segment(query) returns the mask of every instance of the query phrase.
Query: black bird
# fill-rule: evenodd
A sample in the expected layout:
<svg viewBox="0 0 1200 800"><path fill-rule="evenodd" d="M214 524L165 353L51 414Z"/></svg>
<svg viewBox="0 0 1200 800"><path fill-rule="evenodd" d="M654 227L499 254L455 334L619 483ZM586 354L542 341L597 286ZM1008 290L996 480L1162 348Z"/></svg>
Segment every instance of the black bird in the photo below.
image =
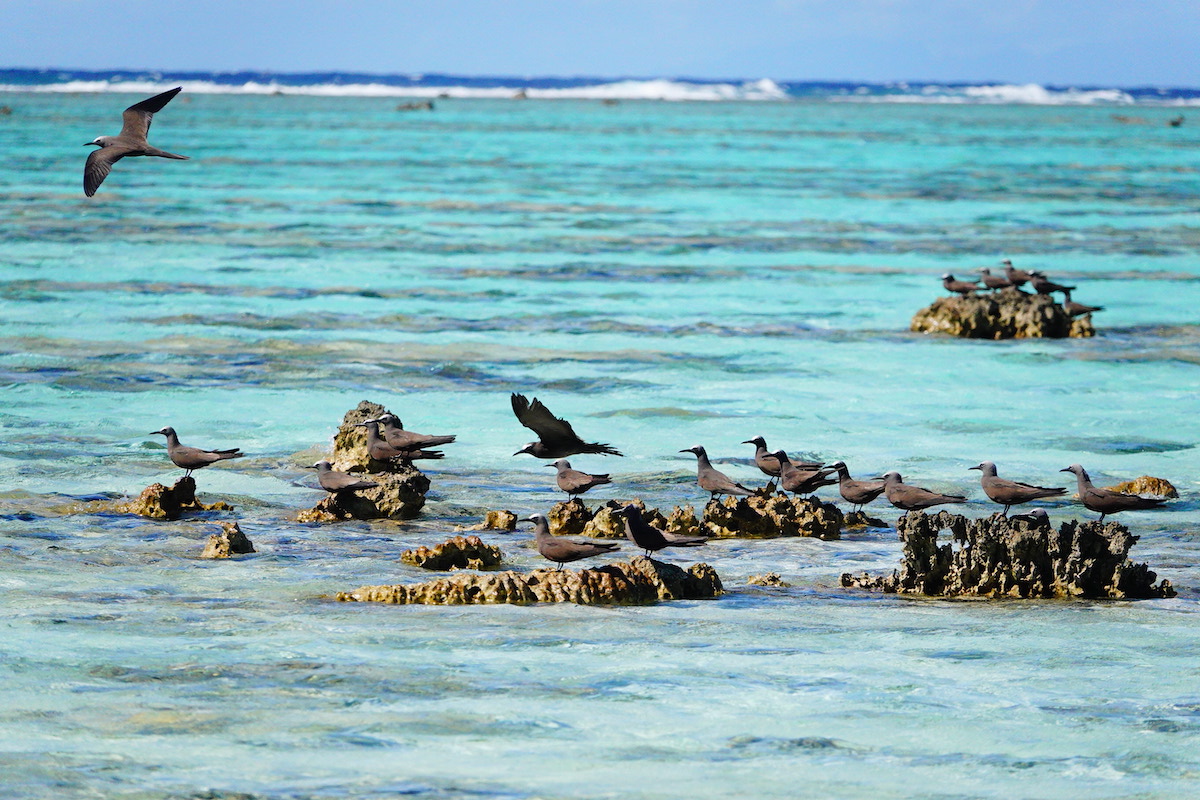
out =
<svg viewBox="0 0 1200 800"><path fill-rule="evenodd" d="M243 456L239 448L234 448L208 451L193 447L185 446L181 444L174 429L168 426L149 434L166 436L168 456L175 465L186 470L185 477L189 477L194 470L206 467L221 460L233 459Z"/></svg>
<svg viewBox="0 0 1200 800"><path fill-rule="evenodd" d="M743 442L757 445L754 458L756 466L766 475L770 477L780 477L780 463L774 454L767 449L764 437L759 435ZM805 461L801 462L791 462L799 468L816 468L823 465L819 463Z"/></svg>
<svg viewBox="0 0 1200 800"><path fill-rule="evenodd" d="M1013 505L1023 504L1035 500L1058 496L1066 493L1066 488L1050 487L1041 487L1005 479L998 477L996 466L993 462L987 461L968 469L981 471L981 485L984 492L992 501L1004 506L1003 515L1007 516L1009 508Z"/></svg>
<svg viewBox="0 0 1200 800"><path fill-rule="evenodd" d="M618 542L604 542L589 540L575 540L550 535L548 519L542 514L534 514L523 520L534 524L534 533L537 550L544 557L557 564L559 571L565 563L606 553L619 549Z"/></svg>
<svg viewBox="0 0 1200 800"><path fill-rule="evenodd" d="M1103 522L1105 515L1130 510L1140 510L1156 508L1164 504L1167 499L1143 497L1139 495L1120 492L1114 490L1094 487L1086 470L1080 464L1074 464L1059 471L1075 473L1077 479L1079 500L1087 509L1100 513L1099 521Z"/></svg>
<svg viewBox="0 0 1200 800"><path fill-rule="evenodd" d="M367 447L370 457L380 462L391 462L395 461L408 462L418 459L443 459L445 454L439 451L416 449L404 449L395 447L381 438L378 420L368 420L362 423L358 423L355 427L364 427L367 431Z"/></svg>
<svg viewBox="0 0 1200 800"><path fill-rule="evenodd" d="M993 290L997 290L1012 287L1013 283L1007 279L992 275L989 268L980 268L981 279L987 288Z"/></svg>
<svg viewBox="0 0 1200 800"><path fill-rule="evenodd" d="M883 481L865 481L852 479L844 462L838 461L829 466L838 473L839 491L844 500L852 504L858 510L875 499L884 492L885 485Z"/></svg>
<svg viewBox="0 0 1200 800"><path fill-rule="evenodd" d="M123 113L123 128L118 136L99 136L83 146L96 146L100 148L89 154L85 164L83 184L86 197L93 196L116 162L124 157L153 156L172 159L187 160L187 156L170 153L149 145L147 138L154 113L160 111L183 87L176 88L129 106Z"/></svg>
<svg viewBox="0 0 1200 800"><path fill-rule="evenodd" d="M903 483L902 477L897 471L887 472L883 477L886 497L892 505L906 511L919 510L942 504L967 502L967 498L963 496L947 495L938 493L919 487Z"/></svg>
<svg viewBox="0 0 1200 800"><path fill-rule="evenodd" d="M1026 271L1017 269L1013 267L1011 260L1005 259L1000 262L1004 268L1005 276L1014 287L1020 287L1032 279L1032 274Z"/></svg>
<svg viewBox="0 0 1200 800"><path fill-rule="evenodd" d="M377 487L377 483L362 479L355 475L349 473L333 470L330 462L322 460L312 466L318 471L318 480L321 487L331 493L336 494Z"/></svg>
<svg viewBox="0 0 1200 800"><path fill-rule="evenodd" d="M755 493L751 490L732 480L728 476L714 468L709 460L704 447L698 445L679 451L680 453L687 452L693 453L697 458L697 482L700 488L710 492L712 499L719 495L734 495L749 496Z"/></svg>
<svg viewBox="0 0 1200 800"><path fill-rule="evenodd" d="M780 487L783 491L801 495L811 494L821 487L837 483L838 479L830 477L837 471L832 468L824 468L820 466L803 468L799 467L791 462L788 458L785 451L779 450L773 454L781 463Z"/></svg>
<svg viewBox="0 0 1200 800"><path fill-rule="evenodd" d="M586 443L575 434L569 422L554 416L536 397L531 402L524 396L518 393L511 393L511 403L513 411L519 421L538 435L539 441L529 443L512 455L527 453L538 458L557 459L580 453L589 453L620 456L624 455L610 445L598 443Z"/></svg>
<svg viewBox="0 0 1200 800"><path fill-rule="evenodd" d="M1049 295L1055 292L1069 292L1075 289L1076 287L1057 284L1050 281L1041 273L1035 272L1031 273L1031 285L1038 294L1045 295Z"/></svg>
<svg viewBox="0 0 1200 800"><path fill-rule="evenodd" d="M637 506L631 504L625 506L620 512L624 517L625 536L633 543L644 550L647 557L652 553L668 547L696 547L707 543L707 537L687 537L668 534L646 522Z"/></svg>
<svg viewBox="0 0 1200 800"><path fill-rule="evenodd" d="M401 450L417 450L439 446L457 441L455 435L428 435L405 430L400 419L392 413L385 413L375 420L380 424L381 437L389 444Z"/></svg>
<svg viewBox="0 0 1200 800"><path fill-rule="evenodd" d="M976 282L956 280L951 273L947 273L942 276L943 287L950 292L959 294L965 297L973 294L976 290L980 288Z"/></svg>
<svg viewBox="0 0 1200 800"><path fill-rule="evenodd" d="M557 469L556 481L559 488L571 497L580 495L599 485L612 483L610 475L606 474L589 474L572 468L569 462L565 459L560 459L547 466L553 467Z"/></svg>
<svg viewBox="0 0 1200 800"><path fill-rule="evenodd" d="M1083 315L1104 310L1104 307L1094 307L1075 302L1072 299L1070 289L1064 293L1065 299L1061 305L1064 310L1072 318Z"/></svg>

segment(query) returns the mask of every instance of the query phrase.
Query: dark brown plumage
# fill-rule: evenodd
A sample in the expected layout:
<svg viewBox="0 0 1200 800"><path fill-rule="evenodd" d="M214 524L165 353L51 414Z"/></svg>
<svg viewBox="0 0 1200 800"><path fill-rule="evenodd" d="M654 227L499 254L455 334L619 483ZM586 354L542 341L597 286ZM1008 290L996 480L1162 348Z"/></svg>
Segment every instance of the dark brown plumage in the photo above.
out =
<svg viewBox="0 0 1200 800"><path fill-rule="evenodd" d="M1004 268L1006 277L1013 286L1019 287L1030 281L1032 277L1030 273L1023 270L1016 269L1012 264L1011 260L1005 258L1001 263Z"/></svg>
<svg viewBox="0 0 1200 800"><path fill-rule="evenodd" d="M429 435L405 430L400 419L391 413L385 413L375 420L380 424L381 437L389 444L398 449L405 450L417 450L439 446L457 441L455 435Z"/></svg>
<svg viewBox="0 0 1200 800"><path fill-rule="evenodd" d="M707 537L688 537L672 535L652 526L646 522L637 506L631 504L625 506L620 512L624 518L624 526L626 538L644 551L647 556L654 552L670 547L690 547L701 546L707 542Z"/></svg>
<svg viewBox="0 0 1200 800"><path fill-rule="evenodd" d="M704 490L710 492L712 498L722 495L749 496L755 494L752 490L732 480L726 475L713 467L709 460L704 447L698 445L680 451L693 453L697 458L697 484Z"/></svg>
<svg viewBox="0 0 1200 800"><path fill-rule="evenodd" d="M1072 318L1083 315L1104 310L1104 307L1094 307L1072 301L1071 291L1069 290L1064 293L1064 300L1061 305L1064 310Z"/></svg>
<svg viewBox="0 0 1200 800"><path fill-rule="evenodd" d="M365 427L367 432L367 447L369 455L375 460L383 462L391 462L395 461L408 462L419 459L439 459L444 458L444 454L439 451L416 449L405 449L394 447L380 437L379 422L375 420L369 420L362 423L358 423L357 427Z"/></svg>
<svg viewBox="0 0 1200 800"><path fill-rule="evenodd" d="M95 145L98 149L90 153L85 164L83 184L86 197L93 196L116 162L124 157L151 156L183 160L189 157L168 152L149 145L147 139L154 113L160 111L182 88L178 87L130 106L123 113L123 128L118 136L101 136L84 146Z"/></svg>
<svg viewBox="0 0 1200 800"><path fill-rule="evenodd" d="M330 462L322 460L313 465L318 474L318 480L321 487L331 493L351 492L362 489L374 488L379 485L374 482L362 479L356 475L344 472L333 470Z"/></svg>
<svg viewBox="0 0 1200 800"><path fill-rule="evenodd" d="M984 492L993 502L1004 505L1003 514L1007 515L1009 508L1013 505L1019 505L1035 500L1058 496L1067 493L1065 488L1035 486L998 477L995 463L988 461L968 469L981 471L981 485Z"/></svg>
<svg viewBox="0 0 1200 800"><path fill-rule="evenodd" d="M967 502L967 498L963 496L947 495L938 493L919 487L903 483L902 476L896 471L886 473L883 477L885 488L885 496L892 505L906 511L919 510L942 504Z"/></svg>
<svg viewBox="0 0 1200 800"><path fill-rule="evenodd" d="M586 443L575 434L569 422L564 419L556 417L535 397L531 403L525 396L514 392L511 396L512 409L519 422L539 435L539 441L528 443L514 454L528 453L538 458L556 459L582 453L623 456L609 444Z"/></svg>
<svg viewBox="0 0 1200 800"><path fill-rule="evenodd" d="M208 466L219 461L242 457L244 454L240 452L240 448L234 448L218 450L204 450L193 447L181 445L174 428L167 426L149 435L162 435L166 436L168 456L175 465L186 470L185 477L190 475L192 471Z"/></svg>
<svg viewBox="0 0 1200 800"><path fill-rule="evenodd" d="M972 294L980 288L976 282L968 281L956 280L951 273L947 273L942 276L943 287L950 292L959 294L963 296L968 296Z"/></svg>
<svg viewBox="0 0 1200 800"><path fill-rule="evenodd" d="M838 483L837 479L831 477L835 471L831 468L815 467L800 467L792 463L783 450L777 450L773 454L781 464L780 482L779 487L784 491L802 495L812 494L821 487Z"/></svg>
<svg viewBox="0 0 1200 800"><path fill-rule="evenodd" d="M754 458L756 466L766 475L770 477L779 477L780 471L780 463L774 454L768 450L764 437L760 435L741 442L757 445ZM802 462L791 462L799 468L813 468L823 466L819 463L806 461Z"/></svg>
<svg viewBox="0 0 1200 800"><path fill-rule="evenodd" d="M618 542L604 542L588 540L576 540L550 535L548 519L542 514L534 514L523 520L534 523L535 542L538 551L542 556L555 563L561 571L564 563L570 562L610 552L619 549Z"/></svg>
<svg viewBox="0 0 1200 800"><path fill-rule="evenodd" d="M597 486L611 483L610 474L589 474L572 468L569 462L565 459L558 459L549 466L556 468L557 472L556 478L557 486L571 497L580 495Z"/></svg>
<svg viewBox="0 0 1200 800"><path fill-rule="evenodd" d="M978 271L981 273L981 279L985 286L994 291L1014 286L1012 282L1004 278L991 274L990 268L982 268Z"/></svg>
<svg viewBox="0 0 1200 800"><path fill-rule="evenodd" d="M858 510L875 499L884 492L885 485L883 481L865 481L852 479L844 462L838 461L829 466L838 473L839 491L844 500L852 504Z"/></svg>
<svg viewBox="0 0 1200 800"><path fill-rule="evenodd" d="M1042 273L1032 272L1030 282L1036 293L1043 295L1049 295L1055 292L1069 292L1077 288L1072 286L1066 286L1051 282Z"/></svg>
<svg viewBox="0 0 1200 800"><path fill-rule="evenodd" d="M1077 476L1078 499L1087 509L1100 513L1100 522L1107 515L1129 510L1142 510L1156 508L1167 502L1164 498L1152 498L1120 492L1114 490L1094 487L1086 470L1080 464L1074 464L1059 471L1073 473Z"/></svg>

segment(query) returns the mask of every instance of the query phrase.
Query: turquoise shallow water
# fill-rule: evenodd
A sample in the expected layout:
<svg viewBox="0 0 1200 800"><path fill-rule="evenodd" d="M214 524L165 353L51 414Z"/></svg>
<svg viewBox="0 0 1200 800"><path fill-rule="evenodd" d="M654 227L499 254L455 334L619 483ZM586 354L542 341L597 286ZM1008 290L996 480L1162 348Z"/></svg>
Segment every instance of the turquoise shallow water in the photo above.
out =
<svg viewBox="0 0 1200 800"><path fill-rule="evenodd" d="M1198 441L1200 130L1162 125L1172 110L1138 109L1153 125L1117 125L1108 108L860 104L439 101L435 113L397 113L395 99L182 95L156 118L152 141L192 161L124 160L91 202L79 190L85 140L116 130L118 110L138 96L6 94L0 169L0 609L0 797L685 797L1185 797L1200 788ZM332 604L327 595L363 584L423 579L397 560L403 548L437 542L490 507L542 512L558 499L540 462L509 455L530 438L507 408L510 390L538 396L588 439L613 442L628 458L574 457L576 467L615 475L592 501L639 496L658 506L701 502L686 447L700 442L737 479L757 481L744 440L757 433L794 454L845 460L858 475L897 469L920 484L970 495L969 514L991 513L969 466L992 459L1008 477L1068 486L1056 470L1079 461L1103 484L1148 473L1172 479L1184 496L1165 510L1121 517L1141 539L1133 552L1181 589L1177 599L1137 603L971 603L904 600L838 589L842 571L890 571L900 554L893 529L874 529L839 540L722 541L690 553L716 566L731 592L717 601L642 608L407 608ZM414 429L460 437L432 467L433 494L420 520L311 527L289 520L322 496L306 467L359 399L385 403ZM1078 285L1077 301L1104 306L1092 341L965 342L908 334L910 316L940 293L938 275L994 265L1002 256ZM243 447L249 457L198 473L202 495L229 500L259 554L228 564L196 560L212 525L66 513L77 498L127 495L176 475L153 431L169 423L192 445ZM522 533L487 535L519 570L539 566ZM746 577L773 569L796 586L784 591L746 587ZM1056 521L1082 513L1066 502L1049 507Z"/></svg>

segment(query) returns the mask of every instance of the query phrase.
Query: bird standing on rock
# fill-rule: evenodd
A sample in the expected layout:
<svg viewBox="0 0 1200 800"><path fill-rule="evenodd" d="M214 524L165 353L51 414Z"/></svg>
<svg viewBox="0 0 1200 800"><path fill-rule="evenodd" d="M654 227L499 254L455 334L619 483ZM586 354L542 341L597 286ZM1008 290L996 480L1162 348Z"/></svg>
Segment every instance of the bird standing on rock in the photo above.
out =
<svg viewBox="0 0 1200 800"><path fill-rule="evenodd" d="M160 111L183 87L176 88L129 106L123 113L123 128L118 136L100 136L83 146L95 146L99 148L88 155L85 165L83 184L86 197L92 197L118 160L126 157L151 156L182 160L188 160L187 156L171 153L149 145L147 138L154 113Z"/></svg>
<svg viewBox="0 0 1200 800"><path fill-rule="evenodd" d="M618 542L604 542L589 540L575 540L554 536L550 533L548 520L545 515L539 513L523 519L534 524L535 543L539 554L556 564L560 571L565 563L610 552L619 549Z"/></svg>
<svg viewBox="0 0 1200 800"><path fill-rule="evenodd" d="M1167 502L1164 498L1153 498L1120 492L1114 490L1094 487L1086 470L1080 464L1074 464L1059 471L1073 473L1077 476L1078 499L1087 509L1100 513L1099 521L1103 522L1105 515L1130 510L1142 510L1156 508Z"/></svg>
<svg viewBox="0 0 1200 800"><path fill-rule="evenodd" d="M355 475L349 473L333 470L330 462L322 460L312 466L317 470L320 487L335 495L345 492L352 492L362 489L376 488L378 484L374 482L362 479Z"/></svg>
<svg viewBox="0 0 1200 800"><path fill-rule="evenodd" d="M234 448L210 451L182 445L179 440L174 428L167 426L149 435L162 435L166 436L168 456L175 465L186 470L185 477L190 477L193 471L208 466L221 460L238 458L244 455L239 448Z"/></svg>
<svg viewBox="0 0 1200 800"><path fill-rule="evenodd" d="M947 290L965 297L971 295L980 288L976 282L968 281L956 280L951 273L947 273L942 276L943 287Z"/></svg>
<svg viewBox="0 0 1200 800"><path fill-rule="evenodd" d="M1032 272L1030 282L1036 293L1042 295L1049 295L1055 292L1060 292L1067 293L1077 288L1072 286L1066 286L1054 283L1047 279L1046 276L1039 272Z"/></svg>
<svg viewBox="0 0 1200 800"><path fill-rule="evenodd" d="M968 469L981 471L981 485L984 492L992 501L1004 506L1002 514L1006 516L1010 507L1037 500L1066 494L1065 488L1035 486L998 477L996 465L992 462L987 461Z"/></svg>
<svg viewBox="0 0 1200 800"><path fill-rule="evenodd" d="M397 461L408 463L416 459L439 459L444 458L444 454L439 451L416 449L404 449L393 446L380 437L380 424L377 420L371 419L356 425L355 427L365 427L367 432L367 449L371 458L381 462L393 462Z"/></svg>
<svg viewBox="0 0 1200 800"><path fill-rule="evenodd" d="M644 550L647 557L652 553L670 547L694 547L704 545L707 541L707 537L688 537L671 535L653 526L646 522L637 506L630 504L622 508L620 512L624 518L625 536L633 543Z"/></svg>
<svg viewBox="0 0 1200 800"><path fill-rule="evenodd" d="M780 463L775 454L768 450L764 437L759 435L743 442L757 445L754 458L756 466L766 475L770 477L780 477ZM805 461L801 462L792 462L797 468L813 468L823 466L819 463Z"/></svg>
<svg viewBox="0 0 1200 800"><path fill-rule="evenodd" d="M829 466L838 473L839 492L844 500L854 506L854 510L858 511L871 502L884 492L885 486L884 481L865 481L852 479L847 466L843 461L837 461Z"/></svg>
<svg viewBox="0 0 1200 800"><path fill-rule="evenodd" d="M575 434L569 422L564 419L555 417L536 397L531 402L524 396L515 392L511 396L512 410L520 423L535 432L540 437L538 441L529 443L512 455L527 453L537 458L556 459L582 453L623 456L624 455L606 443L586 443Z"/></svg>
<svg viewBox="0 0 1200 800"><path fill-rule="evenodd" d="M779 486L781 490L799 495L806 495L811 494L821 487L838 483L837 479L831 477L835 471L831 468L825 468L820 465L801 468L791 462L788 458L785 451L779 450L772 454L778 459L781 466Z"/></svg>
<svg viewBox="0 0 1200 800"><path fill-rule="evenodd" d="M697 482L700 488L710 492L712 500L718 495L752 496L754 492L746 487L732 480L728 476L714 468L710 462L703 446L697 445L680 451L680 453L689 452L694 454L697 458Z"/></svg>
<svg viewBox="0 0 1200 800"><path fill-rule="evenodd" d="M1008 258L1001 261L1006 277L1013 286L1018 288L1028 282L1032 279L1032 274L1023 270L1016 269Z"/></svg>
<svg viewBox="0 0 1200 800"><path fill-rule="evenodd" d="M994 291L1012 287L1013 283L1007 279L991 274L990 268L980 268L981 279L986 287Z"/></svg>
<svg viewBox="0 0 1200 800"><path fill-rule="evenodd" d="M1065 312L1072 318L1104 310L1104 307L1094 307L1072 301L1071 290L1064 291L1064 300L1061 305Z"/></svg>
<svg viewBox="0 0 1200 800"><path fill-rule="evenodd" d="M549 465L557 470L556 481L559 489L565 492L572 498L582 494L597 486L611 483L610 474L589 474L572 468L569 462L565 459L559 459Z"/></svg>
<svg viewBox="0 0 1200 800"><path fill-rule="evenodd" d="M916 486L905 484L900 473L894 471L886 473L883 477L885 496L892 505L906 511L920 510L938 505L952 503L962 503L968 501L965 496L946 495L938 493Z"/></svg>
<svg viewBox="0 0 1200 800"><path fill-rule="evenodd" d="M415 450L434 447L456 442L456 435L428 435L405 430L400 419L391 413L386 413L375 419L380 425L381 437L390 445L401 450Z"/></svg>

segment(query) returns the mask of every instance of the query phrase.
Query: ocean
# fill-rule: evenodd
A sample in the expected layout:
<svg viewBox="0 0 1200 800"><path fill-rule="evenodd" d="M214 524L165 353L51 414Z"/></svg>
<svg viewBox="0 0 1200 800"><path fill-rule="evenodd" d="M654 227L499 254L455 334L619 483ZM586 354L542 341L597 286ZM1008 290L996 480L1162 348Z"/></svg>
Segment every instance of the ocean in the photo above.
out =
<svg viewBox="0 0 1200 800"><path fill-rule="evenodd" d="M0 797L9 798L828 798L1172 798L1200 792L1200 547L1197 287L1200 271L1200 92L1181 88L791 84L785 82L106 73L0 70L0 247ZM839 587L842 572L891 572L901 552L894 527L847 531L841 539L720 540L666 559L711 563L729 590L719 599L640 607L416 607L334 603L335 592L430 577L398 560L403 549L440 542L492 509L545 513L561 496L542 462L510 455L532 438L508 408L512 391L539 398L587 440L613 443L626 457L574 456L573 466L614 476L587 503L642 497L649 506L704 505L689 447L699 443L734 479L761 485L747 440L758 433L793 456L845 461L857 477L897 470L915 484L969 495L968 516L994 513L969 467L991 459L1006 478L1073 487L1059 469L1080 462L1102 486L1146 474L1170 479L1182 495L1163 509L1117 516L1140 538L1131 555L1174 583L1178 597L1152 601L947 601L879 595ZM345 413L363 399L386 405L416 431L458 434L442 461L422 463L433 489L418 520L305 525L294 518L322 497L311 469ZM942 273L965 277L1004 258L1077 287L1075 300L1100 307L1093 340L970 341L908 333L911 315L941 294ZM229 501L237 511L163 522L96 511L90 501L123 498L179 476L154 432L167 424L189 445L242 448L248 456L196 473L201 499ZM83 142L118 131L123 107L178 84L185 90L156 116L150 142L192 160L124 159L90 201L82 195ZM227 562L197 558L217 519L237 519L259 552ZM525 527L482 534L520 571L544 566ZM1096 516L1066 499L1046 504L1053 522ZM750 587L748 577L778 571L792 588ZM893 524L899 513L879 502L867 509ZM401 110L412 98L433 100L433 110Z"/></svg>

